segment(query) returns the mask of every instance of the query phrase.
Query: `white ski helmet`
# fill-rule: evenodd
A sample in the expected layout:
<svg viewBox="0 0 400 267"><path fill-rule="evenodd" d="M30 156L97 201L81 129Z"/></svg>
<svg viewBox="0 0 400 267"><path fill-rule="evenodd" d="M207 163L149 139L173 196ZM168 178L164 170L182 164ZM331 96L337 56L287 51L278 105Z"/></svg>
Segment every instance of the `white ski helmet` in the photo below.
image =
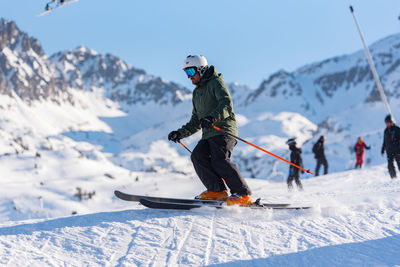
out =
<svg viewBox="0 0 400 267"><path fill-rule="evenodd" d="M208 68L208 64L207 60L204 56L200 55L188 55L184 62L182 69L185 69L191 67L196 67L196 68L199 73L201 77Z"/></svg>

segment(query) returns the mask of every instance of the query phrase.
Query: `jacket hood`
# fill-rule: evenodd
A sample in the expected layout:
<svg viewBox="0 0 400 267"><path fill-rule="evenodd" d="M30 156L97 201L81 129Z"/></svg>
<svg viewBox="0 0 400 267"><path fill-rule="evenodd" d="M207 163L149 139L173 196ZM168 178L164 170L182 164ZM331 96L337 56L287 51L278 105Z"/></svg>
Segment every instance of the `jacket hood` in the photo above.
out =
<svg viewBox="0 0 400 267"><path fill-rule="evenodd" d="M210 66L205 72L202 77L199 84L197 85L199 86L215 78L219 78L218 77L222 78L222 74L220 74L216 71L214 66Z"/></svg>

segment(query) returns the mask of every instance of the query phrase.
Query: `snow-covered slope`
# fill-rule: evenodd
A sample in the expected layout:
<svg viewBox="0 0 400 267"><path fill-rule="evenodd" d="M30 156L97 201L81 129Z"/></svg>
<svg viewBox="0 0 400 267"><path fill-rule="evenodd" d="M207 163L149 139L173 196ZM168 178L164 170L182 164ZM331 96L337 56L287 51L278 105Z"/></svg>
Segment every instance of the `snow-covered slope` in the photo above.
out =
<svg viewBox="0 0 400 267"><path fill-rule="evenodd" d="M305 211L286 211L252 210L247 208L201 209L190 211L170 211L150 210L129 202L123 202L108 195L108 203L96 203L102 206L103 212L63 218L2 223L0 227L0 264L7 266L56 266L65 265L80 266L84 265L97 266L262 266L395 266L400 264L400 180L390 181L383 165L360 171L350 171L307 180L304 184L305 192L289 194L284 183L251 179L247 180L257 195L263 196L266 201L311 205L313 209ZM152 183L140 181L133 187L123 190L136 193L149 193L156 182L162 195L169 195L172 191L180 197L191 196L193 190L200 190L201 186L196 181L177 175L172 184L169 176L157 175L152 178ZM106 211L118 205L121 211Z"/></svg>

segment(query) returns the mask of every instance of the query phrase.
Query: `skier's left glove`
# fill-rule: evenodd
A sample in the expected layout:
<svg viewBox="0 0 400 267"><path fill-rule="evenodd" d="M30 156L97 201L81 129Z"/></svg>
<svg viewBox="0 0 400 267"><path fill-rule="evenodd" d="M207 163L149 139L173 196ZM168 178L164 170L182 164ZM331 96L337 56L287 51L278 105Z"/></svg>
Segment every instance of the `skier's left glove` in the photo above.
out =
<svg viewBox="0 0 400 267"><path fill-rule="evenodd" d="M200 118L200 123L202 128L208 129L212 128L214 123L215 123L216 119L210 116L206 116L208 117L205 117L201 119Z"/></svg>

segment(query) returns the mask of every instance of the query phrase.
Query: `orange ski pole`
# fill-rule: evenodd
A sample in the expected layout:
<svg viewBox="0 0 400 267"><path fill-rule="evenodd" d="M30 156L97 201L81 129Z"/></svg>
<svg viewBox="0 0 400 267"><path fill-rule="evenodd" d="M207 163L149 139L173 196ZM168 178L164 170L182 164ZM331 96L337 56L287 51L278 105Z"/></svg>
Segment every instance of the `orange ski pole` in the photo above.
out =
<svg viewBox="0 0 400 267"><path fill-rule="evenodd" d="M185 149L191 153L193 152L185 145L180 141L179 142Z"/></svg>
<svg viewBox="0 0 400 267"><path fill-rule="evenodd" d="M315 174L311 172L309 171L311 170L307 170L301 167L274 154L266 150L251 143L239 137L229 133L218 127L214 125L213 124L213 128L226 134L247 144L264 152L287 163L295 167L313 175Z"/></svg>

